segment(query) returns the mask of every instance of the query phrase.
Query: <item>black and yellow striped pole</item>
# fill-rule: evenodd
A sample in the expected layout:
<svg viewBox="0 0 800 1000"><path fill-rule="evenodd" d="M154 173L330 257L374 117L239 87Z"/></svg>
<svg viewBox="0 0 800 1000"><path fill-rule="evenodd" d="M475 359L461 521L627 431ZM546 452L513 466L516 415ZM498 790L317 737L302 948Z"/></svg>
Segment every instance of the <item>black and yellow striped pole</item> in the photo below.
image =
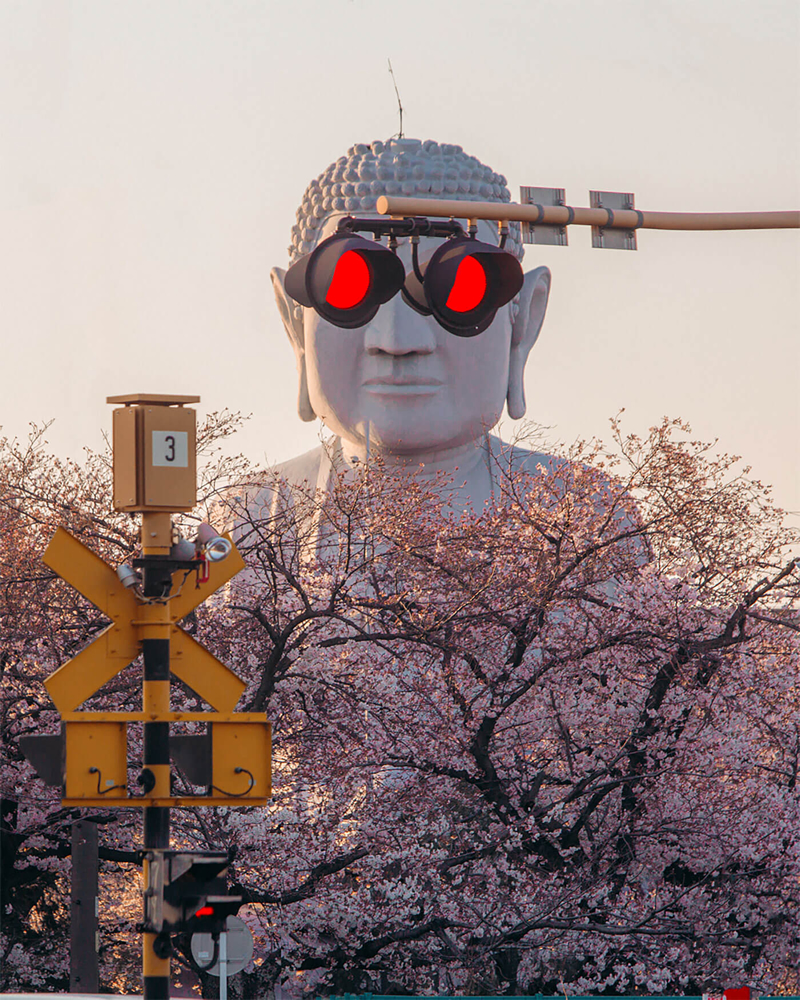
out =
<svg viewBox="0 0 800 1000"><path fill-rule="evenodd" d="M172 526L170 513L142 513L143 595L154 602L140 605L143 666L143 694L142 709L146 720L150 717L166 718L170 710L170 636L171 621L167 602L163 598L163 575L159 570L158 561L169 556L172 539ZM145 721L143 725L143 768L139 779L145 794L159 799L170 798L170 770L169 723L165 721ZM169 949L156 933L146 932L143 937L143 995L146 1000L162 1000L169 997L170 975ZM143 864L143 887L146 892L149 884L149 865L146 855L150 849L168 849L170 840L170 807L152 805L143 808L143 841L145 856Z"/></svg>

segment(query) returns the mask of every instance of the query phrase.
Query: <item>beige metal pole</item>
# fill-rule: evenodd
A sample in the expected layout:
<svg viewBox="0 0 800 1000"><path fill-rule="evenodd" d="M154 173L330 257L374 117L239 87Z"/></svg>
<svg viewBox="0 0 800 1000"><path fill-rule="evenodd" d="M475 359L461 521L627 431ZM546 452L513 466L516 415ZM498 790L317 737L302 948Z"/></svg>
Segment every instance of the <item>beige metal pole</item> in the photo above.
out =
<svg viewBox="0 0 800 1000"><path fill-rule="evenodd" d="M401 197L382 196L377 199L377 212L382 215L399 216L427 216L484 219L499 221L526 221L533 224L566 225L588 225L602 228L696 230L734 230L800 228L800 211L717 213L683 213L647 212L629 209L608 210L604 208L574 208L567 206L548 206Z"/></svg>

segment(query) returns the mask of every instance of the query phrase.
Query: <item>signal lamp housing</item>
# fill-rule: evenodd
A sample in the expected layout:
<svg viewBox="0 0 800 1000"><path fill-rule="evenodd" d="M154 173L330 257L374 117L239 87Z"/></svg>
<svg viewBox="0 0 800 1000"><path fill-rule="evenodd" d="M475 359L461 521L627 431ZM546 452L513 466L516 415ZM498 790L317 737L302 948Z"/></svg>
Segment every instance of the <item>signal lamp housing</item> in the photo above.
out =
<svg viewBox="0 0 800 1000"><path fill-rule="evenodd" d="M492 323L499 308L509 302L521 289L523 282L522 269L516 257L499 247L467 237L454 237L439 246L427 263L420 268L422 279L414 271L406 276L402 297L414 309L424 315L433 315L441 326L456 336L471 337L480 334Z"/></svg>
<svg viewBox="0 0 800 1000"><path fill-rule="evenodd" d="M184 852L158 849L149 851L144 855L148 862L143 930L156 933L206 933L217 934L224 930L227 917L236 913L242 904L242 896L228 892L224 874L232 859L231 852Z"/></svg>
<svg viewBox="0 0 800 1000"><path fill-rule="evenodd" d="M286 293L303 305L314 308L317 313L332 324L347 329L352 329L365 325L375 316L380 305L392 298L401 288L405 279L405 271L401 262L391 250L363 237L346 233L336 233L325 240L313 251L303 257L288 269L285 280Z"/></svg>
<svg viewBox="0 0 800 1000"><path fill-rule="evenodd" d="M141 577L136 571L126 564L122 564L117 567L116 573L125 588L130 589L141 583Z"/></svg>
<svg viewBox="0 0 800 1000"><path fill-rule="evenodd" d="M204 522L199 526L196 541L197 546L202 547L205 557L211 562L221 561L229 555L233 547L229 540L219 535L212 526Z"/></svg>
<svg viewBox="0 0 800 1000"><path fill-rule="evenodd" d="M175 560L184 561L194 560L196 557L196 547L194 543L184 538L180 538L171 548L170 553L170 558Z"/></svg>

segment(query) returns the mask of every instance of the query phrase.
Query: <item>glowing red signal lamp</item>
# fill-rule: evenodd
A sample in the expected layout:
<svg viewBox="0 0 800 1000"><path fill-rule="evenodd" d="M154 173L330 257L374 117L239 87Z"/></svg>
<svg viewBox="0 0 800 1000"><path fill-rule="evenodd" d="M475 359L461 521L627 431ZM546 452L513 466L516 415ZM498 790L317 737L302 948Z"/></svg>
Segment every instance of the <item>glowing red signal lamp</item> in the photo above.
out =
<svg viewBox="0 0 800 1000"><path fill-rule="evenodd" d="M187 907L185 919L180 926L182 930L194 933L215 933L222 929L228 916L236 914L242 903L242 896L227 893L224 883L200 887L200 892L212 891L219 894L211 895L195 895L191 907Z"/></svg>
<svg viewBox="0 0 800 1000"><path fill-rule="evenodd" d="M458 336L471 337L483 332L492 323L499 308L508 303L521 289L523 282L522 269L516 257L499 247L462 236L450 239L438 247L428 262L421 267L422 279L414 272L407 274L402 294L406 302L423 315L432 315L443 328Z"/></svg>
<svg viewBox="0 0 800 1000"><path fill-rule="evenodd" d="M485 297L487 286L486 273L482 265L473 254L463 258L458 266L453 284L445 305L449 310L459 313L467 313L478 307Z"/></svg>
<svg viewBox="0 0 800 1000"><path fill-rule="evenodd" d="M325 300L331 307L341 310L350 310L361 304L369 292L371 281L371 275L369 267L364 258L355 250L350 249L345 251L337 261L331 281L326 294Z"/></svg>
<svg viewBox="0 0 800 1000"><path fill-rule="evenodd" d="M380 305L392 298L401 288L406 275L402 263L393 252L379 243L349 233L336 233L325 240L313 251L294 263L287 272L284 284L287 294L302 305L314 308L317 313L332 324L347 329L359 327L369 322L375 315Z"/></svg>

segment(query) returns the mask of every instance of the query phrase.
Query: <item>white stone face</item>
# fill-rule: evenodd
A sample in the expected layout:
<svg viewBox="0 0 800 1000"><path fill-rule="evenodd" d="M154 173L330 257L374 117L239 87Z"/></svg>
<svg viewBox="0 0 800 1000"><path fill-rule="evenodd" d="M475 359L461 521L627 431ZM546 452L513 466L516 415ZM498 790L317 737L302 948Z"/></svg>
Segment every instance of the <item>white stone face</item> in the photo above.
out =
<svg viewBox="0 0 800 1000"><path fill-rule="evenodd" d="M342 438L354 453L363 454L369 437L369 447L400 456L432 458L480 439L496 424L502 412L508 390L512 326L510 304L501 308L490 328L473 338L460 338L444 330L433 317L422 316L408 306L399 293L381 307L369 325L353 330L342 329L327 322L311 308L303 309L303 333L308 399L313 409L331 431ZM424 262L442 241L423 238L420 242L420 262ZM482 222L477 238L496 244L496 227ZM412 269L410 245L404 240L397 252L408 273ZM321 229L320 240L334 233L339 219L331 216Z"/></svg>
<svg viewBox="0 0 800 1000"><path fill-rule="evenodd" d="M433 317L423 317L405 304L400 293L381 307L371 322L356 330L339 329L288 297L284 288L285 270L275 267L271 274L280 314L296 355L298 374L298 413L304 421L320 418L337 438L332 451L346 463L380 454L385 466L419 467L421 475L451 474L459 494L453 505L480 509L494 493L490 457L500 446L488 436L507 403L509 415L516 420L525 414L524 371L529 353L538 336L546 310L550 284L550 271L542 266L527 273L518 299L498 310L492 326L474 338L460 338L442 329ZM409 139L395 139L354 146L308 186L292 232L292 262L334 233L343 214L374 218L375 198L384 193L501 201L509 197L505 178L453 145ZM325 489L331 465L323 448L284 463L278 470L291 482L309 482ZM496 244L498 239L496 223L480 221L477 239ZM442 241L421 238L419 257L423 264ZM408 274L412 269L410 244L401 240L398 253ZM518 227L512 225L508 248L520 252ZM526 452L519 460L537 462L544 457Z"/></svg>

